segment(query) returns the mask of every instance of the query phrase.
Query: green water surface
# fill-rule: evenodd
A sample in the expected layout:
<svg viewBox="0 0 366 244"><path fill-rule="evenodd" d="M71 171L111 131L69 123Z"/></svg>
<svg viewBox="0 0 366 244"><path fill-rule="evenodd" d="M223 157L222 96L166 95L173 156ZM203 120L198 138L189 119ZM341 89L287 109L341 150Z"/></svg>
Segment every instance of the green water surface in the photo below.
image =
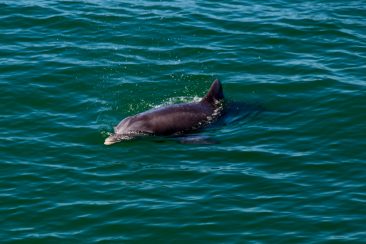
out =
<svg viewBox="0 0 366 244"><path fill-rule="evenodd" d="M2 0L0 7L0 242L49 243L122 243L131 241L145 243L247 243L363 243L366 239L366 114L366 5L364 1L348 1L310 0L298 2L287 0L259 1L100 1L96 0L74 1L18 1ZM214 140L216 144L185 144L170 138L143 138L108 146L103 145L104 140L122 118L157 106L194 100L203 96L215 78L221 79L227 101L245 104L227 115L222 122L199 133ZM250 104L260 105L263 110L252 112Z"/></svg>

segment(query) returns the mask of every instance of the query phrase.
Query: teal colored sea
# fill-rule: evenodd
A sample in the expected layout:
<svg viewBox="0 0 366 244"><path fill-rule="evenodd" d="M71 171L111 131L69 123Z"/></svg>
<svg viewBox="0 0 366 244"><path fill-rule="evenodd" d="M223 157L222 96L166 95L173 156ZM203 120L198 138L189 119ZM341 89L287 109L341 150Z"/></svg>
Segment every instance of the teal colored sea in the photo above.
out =
<svg viewBox="0 0 366 244"><path fill-rule="evenodd" d="M60 0L0 0L0 243L308 243L366 243L366 2L361 0L340 1L321 0L221 1L199 0L174 1ZM185 102L200 101L216 78L221 80L225 97L226 111L220 119L206 128L189 135L207 140L187 141L167 136L147 136L107 146L103 142L123 118L154 108Z"/></svg>

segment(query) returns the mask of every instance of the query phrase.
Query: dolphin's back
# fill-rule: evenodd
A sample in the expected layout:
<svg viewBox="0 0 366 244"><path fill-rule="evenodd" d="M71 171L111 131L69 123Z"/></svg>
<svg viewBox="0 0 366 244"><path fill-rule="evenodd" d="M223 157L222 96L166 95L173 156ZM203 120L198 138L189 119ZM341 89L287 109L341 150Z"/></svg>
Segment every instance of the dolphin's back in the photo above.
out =
<svg viewBox="0 0 366 244"><path fill-rule="evenodd" d="M169 135L196 129L206 124L210 120L214 110L214 108L208 104L196 103L188 103L184 104L178 104L150 110L127 118L118 125L116 133L124 134L128 133L139 132L160 135Z"/></svg>

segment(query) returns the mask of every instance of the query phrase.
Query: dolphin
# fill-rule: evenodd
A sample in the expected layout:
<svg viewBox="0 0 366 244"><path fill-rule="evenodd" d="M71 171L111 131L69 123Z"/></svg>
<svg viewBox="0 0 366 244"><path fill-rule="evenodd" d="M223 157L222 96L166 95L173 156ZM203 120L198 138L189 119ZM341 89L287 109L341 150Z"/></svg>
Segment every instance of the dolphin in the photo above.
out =
<svg viewBox="0 0 366 244"><path fill-rule="evenodd" d="M220 117L222 113L224 96L222 86L219 80L217 78L212 84L206 95L198 102L175 104L152 109L132 116L127 117L120 122L114 129L114 133L105 139L104 145L110 145L123 140L128 140L141 135L153 135L160 136L179 135L200 129L206 126Z"/></svg>

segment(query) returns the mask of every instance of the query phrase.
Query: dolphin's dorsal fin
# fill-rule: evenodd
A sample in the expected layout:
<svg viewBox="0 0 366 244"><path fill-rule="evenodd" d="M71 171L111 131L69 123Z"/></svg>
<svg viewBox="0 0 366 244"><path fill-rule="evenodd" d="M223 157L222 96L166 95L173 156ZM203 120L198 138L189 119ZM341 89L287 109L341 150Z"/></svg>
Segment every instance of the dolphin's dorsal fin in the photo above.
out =
<svg viewBox="0 0 366 244"><path fill-rule="evenodd" d="M219 80L217 78L212 84L210 88L205 97L202 98L201 102L207 102L211 104L212 104L223 99L224 99L223 91L222 86Z"/></svg>

